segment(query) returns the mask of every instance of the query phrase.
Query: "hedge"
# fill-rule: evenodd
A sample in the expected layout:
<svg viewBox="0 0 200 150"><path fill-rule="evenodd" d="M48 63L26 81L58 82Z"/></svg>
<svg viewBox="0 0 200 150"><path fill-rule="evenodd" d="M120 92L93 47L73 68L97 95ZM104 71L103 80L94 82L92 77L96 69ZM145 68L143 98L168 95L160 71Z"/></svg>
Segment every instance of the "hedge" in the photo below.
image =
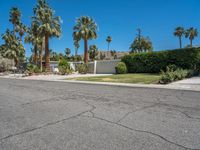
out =
<svg viewBox="0 0 200 150"><path fill-rule="evenodd" d="M122 58L122 63L123 61L126 65L129 73L158 73L162 70L166 71L165 70L168 65L175 65L183 69L189 69L200 68L200 48L189 48L185 49L181 49L162 51L157 52L141 53L135 53L127 55Z"/></svg>

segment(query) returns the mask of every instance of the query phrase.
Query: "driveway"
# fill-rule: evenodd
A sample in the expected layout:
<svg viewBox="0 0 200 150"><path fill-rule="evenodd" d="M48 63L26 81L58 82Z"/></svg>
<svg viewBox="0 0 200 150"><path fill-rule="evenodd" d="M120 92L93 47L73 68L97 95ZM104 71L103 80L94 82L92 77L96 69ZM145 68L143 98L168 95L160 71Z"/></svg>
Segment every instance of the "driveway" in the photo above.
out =
<svg viewBox="0 0 200 150"><path fill-rule="evenodd" d="M0 78L0 150L171 150L200 149L200 92L161 89L145 88L121 87L105 85L95 85L72 83L24 80L6 79Z"/></svg>

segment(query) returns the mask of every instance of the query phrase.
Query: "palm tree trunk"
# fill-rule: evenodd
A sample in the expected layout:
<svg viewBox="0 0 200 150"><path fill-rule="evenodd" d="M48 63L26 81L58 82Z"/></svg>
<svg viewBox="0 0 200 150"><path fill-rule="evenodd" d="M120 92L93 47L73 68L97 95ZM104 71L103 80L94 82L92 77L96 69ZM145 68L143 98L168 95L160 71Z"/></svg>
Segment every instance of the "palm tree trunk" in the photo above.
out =
<svg viewBox="0 0 200 150"><path fill-rule="evenodd" d="M50 60L49 47L49 36L47 35L45 35L45 68L47 72L50 72Z"/></svg>
<svg viewBox="0 0 200 150"><path fill-rule="evenodd" d="M182 39L180 35L179 39L180 49L182 48Z"/></svg>
<svg viewBox="0 0 200 150"><path fill-rule="evenodd" d="M14 57L15 67L18 68L18 60L19 59L15 58Z"/></svg>
<svg viewBox="0 0 200 150"><path fill-rule="evenodd" d="M192 49L193 46L193 42L191 38L190 40L190 46Z"/></svg>
<svg viewBox="0 0 200 150"><path fill-rule="evenodd" d="M38 56L37 51L37 46L34 46L34 64L37 65L38 59L37 61Z"/></svg>
<svg viewBox="0 0 200 150"><path fill-rule="evenodd" d="M77 56L78 52L78 48L76 48L75 51L75 56Z"/></svg>
<svg viewBox="0 0 200 150"><path fill-rule="evenodd" d="M16 28L14 23L13 25L13 32L15 36L15 34Z"/></svg>
<svg viewBox="0 0 200 150"><path fill-rule="evenodd" d="M110 43L108 41L108 52L110 48Z"/></svg>
<svg viewBox="0 0 200 150"><path fill-rule="evenodd" d="M40 65L40 69L42 73L43 68L42 67L42 55L43 49L43 45L42 43L41 48L39 52Z"/></svg>
<svg viewBox="0 0 200 150"><path fill-rule="evenodd" d="M88 61L88 42L86 38L84 41L84 62L87 63Z"/></svg>

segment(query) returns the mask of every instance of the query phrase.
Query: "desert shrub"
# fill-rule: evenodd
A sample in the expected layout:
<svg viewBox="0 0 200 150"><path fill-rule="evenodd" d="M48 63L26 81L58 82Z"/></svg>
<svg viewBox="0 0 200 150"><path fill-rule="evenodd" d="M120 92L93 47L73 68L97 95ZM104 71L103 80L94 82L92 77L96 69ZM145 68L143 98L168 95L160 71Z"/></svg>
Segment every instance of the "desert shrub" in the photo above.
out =
<svg viewBox="0 0 200 150"><path fill-rule="evenodd" d="M188 77L189 71L190 70L186 70L178 68L178 69L173 72L174 74L174 79L175 81L184 79L184 78Z"/></svg>
<svg viewBox="0 0 200 150"><path fill-rule="evenodd" d="M161 74L160 83L165 84L175 81L181 80L185 78L193 76L193 72L192 70L188 70L179 68L176 69L171 66L167 66L166 71L161 71Z"/></svg>
<svg viewBox="0 0 200 150"><path fill-rule="evenodd" d="M26 69L26 73L30 74L30 75L34 73L41 73L41 71L37 65L31 64L27 64Z"/></svg>
<svg viewBox="0 0 200 150"><path fill-rule="evenodd" d="M41 71L39 67L38 66L34 66L34 73L41 73Z"/></svg>
<svg viewBox="0 0 200 150"><path fill-rule="evenodd" d="M170 50L157 52L141 53L136 53L127 55L122 58L122 63L123 61L126 65L129 73L158 73L162 70L166 71L166 67L170 65L174 65L179 68L187 69L191 69L194 70L194 67L199 68L200 68L200 48L186 48L188 49L184 49Z"/></svg>
<svg viewBox="0 0 200 150"><path fill-rule="evenodd" d="M78 64L76 67L76 71L77 71L81 74L86 74L87 73L89 68L88 69L88 64Z"/></svg>
<svg viewBox="0 0 200 150"><path fill-rule="evenodd" d="M119 74L123 74L127 73L127 68L125 63L123 62L119 62L115 68L116 69L116 73Z"/></svg>
<svg viewBox="0 0 200 150"><path fill-rule="evenodd" d="M60 61L58 65L59 72L61 75L65 75L68 71L69 69L70 71L70 64L66 61L68 60L63 59L61 60Z"/></svg>

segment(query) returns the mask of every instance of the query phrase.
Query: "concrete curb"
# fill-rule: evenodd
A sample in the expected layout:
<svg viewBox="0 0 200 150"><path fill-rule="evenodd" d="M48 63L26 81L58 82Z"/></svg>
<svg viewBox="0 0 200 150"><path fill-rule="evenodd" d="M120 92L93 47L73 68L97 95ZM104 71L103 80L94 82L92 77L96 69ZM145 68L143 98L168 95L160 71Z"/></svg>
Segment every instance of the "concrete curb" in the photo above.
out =
<svg viewBox="0 0 200 150"><path fill-rule="evenodd" d="M56 80L54 81L61 82L71 83L78 84L83 84L98 85L103 85L123 87L138 88L147 88L162 89L177 90L193 91L200 92L200 89L196 89L184 87L177 87L179 86L175 87L175 86L170 84L166 85L162 85L150 84L135 84L123 83L119 83L103 82L97 82L87 81L83 81L67 80Z"/></svg>
<svg viewBox="0 0 200 150"><path fill-rule="evenodd" d="M161 89L178 90L191 91L200 92L200 88L193 88L180 85L174 85L174 83L166 85L147 84L138 84L122 83L118 83L104 82L100 82L84 81L69 80L59 79L53 80L37 79L33 79L17 78L8 78L0 76L0 78L8 79L23 80L39 81L52 82L62 82L66 83L81 84L97 85L110 86L126 87L135 88L148 88Z"/></svg>

